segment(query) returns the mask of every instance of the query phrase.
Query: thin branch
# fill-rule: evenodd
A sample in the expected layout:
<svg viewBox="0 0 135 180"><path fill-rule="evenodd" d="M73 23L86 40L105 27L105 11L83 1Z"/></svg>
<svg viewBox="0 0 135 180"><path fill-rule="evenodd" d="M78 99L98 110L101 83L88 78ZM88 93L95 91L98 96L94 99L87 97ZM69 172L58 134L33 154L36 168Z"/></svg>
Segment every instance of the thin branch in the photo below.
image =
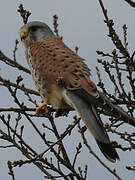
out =
<svg viewBox="0 0 135 180"><path fill-rule="evenodd" d="M15 180L15 176L13 171L13 167L11 161L9 161L7 162L9 171L8 173L12 178L12 180Z"/></svg>
<svg viewBox="0 0 135 180"><path fill-rule="evenodd" d="M73 167L75 167L75 165L77 158L81 151L80 151L82 147L81 142L80 144L79 142L78 147L76 147L76 152L73 162Z"/></svg>
<svg viewBox="0 0 135 180"><path fill-rule="evenodd" d="M125 0L125 2L127 2L130 6L135 7L135 2L131 0Z"/></svg>
<svg viewBox="0 0 135 180"><path fill-rule="evenodd" d="M16 63L16 53L18 48L17 47L19 42L16 38L15 42L15 46L13 52L13 58Z"/></svg>
<svg viewBox="0 0 135 180"><path fill-rule="evenodd" d="M116 172L115 168L114 170L112 170L98 157L87 142L86 138L85 137L84 133L80 127L79 126L80 131L83 141L83 142L88 149L91 154L97 159L100 164L104 167L112 174L119 180L122 180Z"/></svg>
<svg viewBox="0 0 135 180"><path fill-rule="evenodd" d="M53 16L53 21L54 31L57 37L60 37L58 31L58 16L56 15Z"/></svg>
<svg viewBox="0 0 135 180"><path fill-rule="evenodd" d="M29 70L15 61L9 58L0 50L0 60L7 64L8 65L12 67L16 68L29 74L31 74L30 71L31 70Z"/></svg>
<svg viewBox="0 0 135 180"><path fill-rule="evenodd" d="M4 87L10 86L14 87L23 91L26 93L28 93L38 96L40 96L38 92L32 89L26 88L23 84L21 85L17 85L17 84L10 81L11 80L4 79L4 78L0 76L0 82L3 82L1 83L0 84L0 86L6 86Z"/></svg>
<svg viewBox="0 0 135 180"><path fill-rule="evenodd" d="M113 20L108 18L107 11L104 7L102 0L99 0L100 5L102 9L102 11L104 15L105 19L105 23L106 23L109 30L109 35L108 35L111 39L113 43L120 52L126 57L130 57L130 56L127 50L123 45L120 39L119 38L119 37L116 32L114 28L113 29L114 24Z"/></svg>
<svg viewBox="0 0 135 180"><path fill-rule="evenodd" d="M28 21L28 19L31 14L31 12L26 10L25 8L24 10L23 4L20 4L17 10L20 14L21 18L22 16L23 22L25 25Z"/></svg>
<svg viewBox="0 0 135 180"><path fill-rule="evenodd" d="M80 120L80 118L78 119L77 120L74 116L75 120L74 124L69 126L69 128L67 128L67 129L60 137L56 142L51 145L50 146L50 147L41 153L39 153L41 154L37 156L42 156L46 153L53 147L60 142L61 142L62 139L66 136L71 133L72 129L77 125Z"/></svg>

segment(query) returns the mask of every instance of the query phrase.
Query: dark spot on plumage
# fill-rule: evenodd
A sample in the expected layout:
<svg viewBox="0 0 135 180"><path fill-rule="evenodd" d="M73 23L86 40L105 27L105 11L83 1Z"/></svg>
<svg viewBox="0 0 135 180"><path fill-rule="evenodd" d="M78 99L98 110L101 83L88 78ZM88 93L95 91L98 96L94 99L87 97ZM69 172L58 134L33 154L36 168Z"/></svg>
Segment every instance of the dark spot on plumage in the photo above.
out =
<svg viewBox="0 0 135 180"><path fill-rule="evenodd" d="M78 86L78 83L76 82L73 83L75 84L73 85Z"/></svg>
<svg viewBox="0 0 135 180"><path fill-rule="evenodd" d="M42 63L39 65L39 70L41 70L45 68L46 68L46 64Z"/></svg>
<svg viewBox="0 0 135 180"><path fill-rule="evenodd" d="M76 63L74 61L70 61L71 64Z"/></svg>
<svg viewBox="0 0 135 180"><path fill-rule="evenodd" d="M68 54L66 57L65 55L65 58L69 58Z"/></svg>
<svg viewBox="0 0 135 180"><path fill-rule="evenodd" d="M38 79L39 83L41 81L41 77L39 75Z"/></svg>
<svg viewBox="0 0 135 180"><path fill-rule="evenodd" d="M37 76L37 72L35 71L34 75Z"/></svg>
<svg viewBox="0 0 135 180"><path fill-rule="evenodd" d="M42 55L40 55L39 58L42 58Z"/></svg>
<svg viewBox="0 0 135 180"><path fill-rule="evenodd" d="M54 58L53 57L53 61L56 61L58 59Z"/></svg>
<svg viewBox="0 0 135 180"><path fill-rule="evenodd" d="M46 79L44 78L42 78L42 82L46 82Z"/></svg>
<svg viewBox="0 0 135 180"><path fill-rule="evenodd" d="M29 50L32 51L33 47L31 46L30 45Z"/></svg>
<svg viewBox="0 0 135 180"><path fill-rule="evenodd" d="M62 54L65 54L67 52L63 51L62 50Z"/></svg>
<svg viewBox="0 0 135 180"><path fill-rule="evenodd" d="M39 66L38 71L41 72L42 72L43 67L41 66Z"/></svg>
<svg viewBox="0 0 135 180"><path fill-rule="evenodd" d="M71 84L70 83L69 88L73 89L71 88L73 88L75 87Z"/></svg>
<svg viewBox="0 0 135 180"><path fill-rule="evenodd" d="M32 64L31 58L29 58L29 63Z"/></svg>
<svg viewBox="0 0 135 180"><path fill-rule="evenodd" d="M43 61L40 65L42 68L44 65Z"/></svg>
<svg viewBox="0 0 135 180"><path fill-rule="evenodd" d="M46 93L43 93L43 97L46 97Z"/></svg>
<svg viewBox="0 0 135 180"><path fill-rule="evenodd" d="M77 73L78 71L79 70L75 69L74 68L73 73Z"/></svg>
<svg viewBox="0 0 135 180"><path fill-rule="evenodd" d="M80 73L79 76L80 77L84 77L84 74Z"/></svg>
<svg viewBox="0 0 135 180"><path fill-rule="evenodd" d="M89 73L85 72L84 75L89 76Z"/></svg>
<svg viewBox="0 0 135 180"><path fill-rule="evenodd" d="M64 65L64 68L68 68L69 67L66 63L66 65Z"/></svg>
<svg viewBox="0 0 135 180"><path fill-rule="evenodd" d="M63 77L58 77L56 80L58 85L64 87L65 87L65 81Z"/></svg>
<svg viewBox="0 0 135 180"><path fill-rule="evenodd" d="M48 51L48 52L52 53L53 52L50 48Z"/></svg>
<svg viewBox="0 0 135 180"><path fill-rule="evenodd" d="M42 87L44 89L46 89L46 83L44 83Z"/></svg>
<svg viewBox="0 0 135 180"><path fill-rule="evenodd" d="M66 60L64 59L59 60L62 62L63 62Z"/></svg>
<svg viewBox="0 0 135 180"><path fill-rule="evenodd" d="M86 67L82 67L84 68L81 70L86 71L88 70Z"/></svg>
<svg viewBox="0 0 135 180"><path fill-rule="evenodd" d="M44 44L40 47L43 49L47 48L44 46Z"/></svg>
<svg viewBox="0 0 135 180"><path fill-rule="evenodd" d="M30 59L31 58L31 54L28 54L28 58Z"/></svg>

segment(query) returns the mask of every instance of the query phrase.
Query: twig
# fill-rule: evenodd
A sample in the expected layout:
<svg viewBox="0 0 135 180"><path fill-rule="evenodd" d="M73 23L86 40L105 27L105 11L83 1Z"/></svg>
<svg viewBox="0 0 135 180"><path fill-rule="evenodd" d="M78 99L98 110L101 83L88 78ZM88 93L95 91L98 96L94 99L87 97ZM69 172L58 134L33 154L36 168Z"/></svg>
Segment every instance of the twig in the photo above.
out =
<svg viewBox="0 0 135 180"><path fill-rule="evenodd" d="M79 48L77 45L75 48L75 53L78 54Z"/></svg>
<svg viewBox="0 0 135 180"><path fill-rule="evenodd" d="M54 31L57 37L59 37L58 28L58 16L56 15L53 16L53 21Z"/></svg>
<svg viewBox="0 0 135 180"><path fill-rule="evenodd" d="M19 12L21 17L22 17L23 21L24 25L25 24L28 22L28 19L31 14L31 12L30 12L25 9L24 10L23 4L20 4L17 11Z"/></svg>
<svg viewBox="0 0 135 180"><path fill-rule="evenodd" d="M127 46L128 46L127 37L127 27L125 23L123 26L124 41L124 45L127 51L128 51Z"/></svg>
<svg viewBox="0 0 135 180"><path fill-rule="evenodd" d="M42 156L47 152L54 146L60 142L61 142L62 139L70 133L71 133L72 129L77 125L80 120L80 118L76 120L75 120L74 124L69 126L69 127L60 137L56 142L51 145L50 146L50 147L41 153L39 153L41 154L37 156Z"/></svg>
<svg viewBox="0 0 135 180"><path fill-rule="evenodd" d="M82 131L80 127L79 127L81 135L82 136L83 142L88 149L91 154L97 159L100 164L104 167L112 174L119 180L122 180L116 172L116 170L114 170L116 169L112 170L98 157L95 153L90 146L89 144L88 146L88 144L83 131Z"/></svg>
<svg viewBox="0 0 135 180"><path fill-rule="evenodd" d="M17 47L19 42L16 38L15 42L15 46L13 52L13 58L16 63L16 52L18 48Z"/></svg>
<svg viewBox="0 0 135 180"><path fill-rule="evenodd" d="M4 78L0 76L0 82L3 82L1 83L0 84L0 86L5 86L5 87L9 86L14 87L23 91L26 93L28 93L38 96L40 96L38 92L32 89L26 88L23 84L21 85L17 85L17 84L10 81L11 80L4 79Z"/></svg>
<svg viewBox="0 0 135 180"><path fill-rule="evenodd" d="M116 32L114 28L113 29L114 24L113 20L108 18L107 11L104 7L102 0L99 0L100 5L102 9L102 11L104 15L105 19L105 23L106 23L109 30L109 34L108 36L112 39L113 43L116 47L118 49L119 49L120 52L126 57L130 57L128 52L127 50L123 45L120 39L119 38L119 37Z"/></svg>
<svg viewBox="0 0 135 180"><path fill-rule="evenodd" d="M82 151L80 151L82 147L81 142L80 144L79 142L78 147L76 147L76 152L73 162L73 167L75 167L75 162L76 164L77 157L80 153Z"/></svg>
<svg viewBox="0 0 135 180"><path fill-rule="evenodd" d="M135 166L131 167L132 166L126 166L126 169L131 171L135 171Z"/></svg>
<svg viewBox="0 0 135 180"><path fill-rule="evenodd" d="M15 176L13 171L13 167L11 161L9 161L7 162L9 171L8 173L12 178L12 180L15 180Z"/></svg>
<svg viewBox="0 0 135 180"><path fill-rule="evenodd" d="M126 2L133 7L135 7L135 2L134 2L131 0L125 0L125 2Z"/></svg>
<svg viewBox="0 0 135 180"><path fill-rule="evenodd" d="M25 72L29 74L31 74L30 71L31 70L29 70L15 61L9 58L0 50L0 60L7 64L8 65L12 67L16 68Z"/></svg>

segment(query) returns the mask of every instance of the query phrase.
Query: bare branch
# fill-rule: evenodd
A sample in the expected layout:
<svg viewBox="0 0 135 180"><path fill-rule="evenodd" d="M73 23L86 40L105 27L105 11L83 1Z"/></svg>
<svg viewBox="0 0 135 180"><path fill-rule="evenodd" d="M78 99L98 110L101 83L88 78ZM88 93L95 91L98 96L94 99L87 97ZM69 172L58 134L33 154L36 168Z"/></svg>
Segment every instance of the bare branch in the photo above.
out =
<svg viewBox="0 0 135 180"><path fill-rule="evenodd" d="M12 180L15 180L15 176L13 171L13 167L11 161L8 161L7 165L8 164L9 171L8 173L12 178Z"/></svg>
<svg viewBox="0 0 135 180"><path fill-rule="evenodd" d="M119 50L125 57L129 57L129 54L127 50L123 45L120 39L119 38L119 37L116 32L114 28L113 29L114 24L113 20L108 18L107 11L104 7L102 0L99 0L100 5L102 9L103 15L104 13L105 20L104 22L106 23L109 30L109 35L108 35L111 39L113 43L116 47L118 50L119 48Z"/></svg>
<svg viewBox="0 0 135 180"><path fill-rule="evenodd" d="M135 2L131 0L125 0L125 2L126 2L133 7L135 7Z"/></svg>
<svg viewBox="0 0 135 180"><path fill-rule="evenodd" d="M16 60L16 52L18 48L17 47L19 42L16 38L15 42L15 46L13 52L13 58L15 62Z"/></svg>
<svg viewBox="0 0 135 180"><path fill-rule="evenodd" d="M58 28L58 16L56 15L53 16L53 21L54 31L57 37L59 37Z"/></svg>
<svg viewBox="0 0 135 180"><path fill-rule="evenodd" d="M83 129L79 126L80 131L83 141L84 145L88 148L89 152L90 153L97 159L100 164L102 164L102 166L103 166L112 174L119 180L122 180L122 178L119 178L121 177L117 174L115 169L113 170L112 170L98 157L92 149L88 143L85 137Z"/></svg>
<svg viewBox="0 0 135 180"><path fill-rule="evenodd" d="M24 10L23 4L20 4L17 11L19 12L21 17L22 17L23 21L24 25L25 24L28 22L28 19L31 14L31 12L30 12L25 9Z"/></svg>
<svg viewBox="0 0 135 180"><path fill-rule="evenodd" d="M7 64L8 65L12 67L16 68L25 72L29 74L31 74L30 71L31 70L29 70L15 61L9 58L0 50L0 60Z"/></svg>

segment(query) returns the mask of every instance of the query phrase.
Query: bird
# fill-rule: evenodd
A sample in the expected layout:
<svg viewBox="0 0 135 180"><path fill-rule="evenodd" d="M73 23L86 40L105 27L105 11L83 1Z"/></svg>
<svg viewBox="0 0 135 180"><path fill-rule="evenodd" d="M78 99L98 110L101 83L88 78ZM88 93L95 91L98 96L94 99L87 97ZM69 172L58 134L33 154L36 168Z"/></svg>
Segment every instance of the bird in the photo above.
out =
<svg viewBox="0 0 135 180"><path fill-rule="evenodd" d="M98 146L101 151L106 158L111 162L115 162L120 159L118 154L114 147L113 147L109 137L104 127L97 109L100 108L105 112L114 117L121 119L125 119L128 121L129 117L126 112L119 107L112 104L108 97L98 90L94 82L90 79L91 75L91 72L84 59L79 56L66 45L61 38L56 36L48 25L42 22L38 21L31 21L21 27L19 32L20 34L20 38L24 46L26 58L34 81L36 86L43 101L43 103L37 108L36 113L39 114L40 110L44 109L48 113L47 105L51 105L56 111L59 115L61 115L72 110L77 111L84 123L87 128L91 133L95 139Z"/></svg>

